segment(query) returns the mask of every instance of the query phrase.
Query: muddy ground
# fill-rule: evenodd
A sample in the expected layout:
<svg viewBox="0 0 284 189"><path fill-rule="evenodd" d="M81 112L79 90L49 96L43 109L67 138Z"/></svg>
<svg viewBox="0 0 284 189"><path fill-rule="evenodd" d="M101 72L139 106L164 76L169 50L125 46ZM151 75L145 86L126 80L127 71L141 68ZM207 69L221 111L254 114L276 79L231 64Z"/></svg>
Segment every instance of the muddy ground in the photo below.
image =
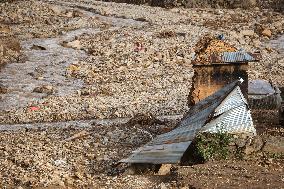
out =
<svg viewBox="0 0 284 189"><path fill-rule="evenodd" d="M194 47L201 38L208 34L215 36L223 33L227 43L248 51L261 51L262 61L249 64L249 79L267 79L282 87L284 83L284 54L283 41L284 15L270 10L251 10L183 8L164 9L159 7L154 7L85 0L75 1L32 1L28 0L9 3L0 3L0 61L2 65L0 73L0 184L0 188L69 188L233 188L241 186L249 188L284 188L284 181L282 152L274 152L269 156L261 150L255 157L244 160L232 160L202 164L188 167L174 166L170 175L158 176L153 173L141 175L129 175L123 172L126 165L117 168L113 166L118 160L126 157L131 151L147 142L156 135L170 130L188 109L187 104L187 97L192 83L193 71L191 63ZM269 116L254 120L259 134L263 134L268 141L280 141L279 146L283 151L283 130L277 122L277 118L262 122L257 120L268 120ZM139 113L151 115L147 121L126 123L128 119ZM155 116L164 121L151 120ZM76 139L70 137L78 136L78 132L80 137Z"/></svg>

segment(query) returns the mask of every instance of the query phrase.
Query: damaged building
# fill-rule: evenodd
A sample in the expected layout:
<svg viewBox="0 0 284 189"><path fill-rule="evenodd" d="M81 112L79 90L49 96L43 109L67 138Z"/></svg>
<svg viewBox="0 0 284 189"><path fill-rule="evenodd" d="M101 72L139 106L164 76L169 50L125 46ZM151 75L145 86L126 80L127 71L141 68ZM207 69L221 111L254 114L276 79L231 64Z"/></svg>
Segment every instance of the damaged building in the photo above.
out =
<svg viewBox="0 0 284 189"><path fill-rule="evenodd" d="M221 132L227 132L233 134L237 134L244 133L248 135L256 135L256 131L254 127L248 104L241 90L241 85L244 84L242 79L233 82L227 85L208 97L200 101L190 109L176 127L176 128L169 132L159 135L151 141L133 152L129 157L120 161L126 163L139 163L162 164L173 164L180 163L183 156L191 144L197 134L203 132L208 132L212 133Z"/></svg>

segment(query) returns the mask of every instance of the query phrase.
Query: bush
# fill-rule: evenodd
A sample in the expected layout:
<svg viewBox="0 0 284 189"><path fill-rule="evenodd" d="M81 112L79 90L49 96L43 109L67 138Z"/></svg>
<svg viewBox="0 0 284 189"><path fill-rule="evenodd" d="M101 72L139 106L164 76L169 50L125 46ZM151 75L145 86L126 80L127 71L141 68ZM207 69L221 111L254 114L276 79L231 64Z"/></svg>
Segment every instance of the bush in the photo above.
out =
<svg viewBox="0 0 284 189"><path fill-rule="evenodd" d="M195 156L204 161L207 161L211 159L219 160L222 159L226 159L230 156L229 143L231 142L232 136L226 132L219 132L214 134L208 133L202 133L197 135L195 141L194 140L195 149L194 154L195 152Z"/></svg>

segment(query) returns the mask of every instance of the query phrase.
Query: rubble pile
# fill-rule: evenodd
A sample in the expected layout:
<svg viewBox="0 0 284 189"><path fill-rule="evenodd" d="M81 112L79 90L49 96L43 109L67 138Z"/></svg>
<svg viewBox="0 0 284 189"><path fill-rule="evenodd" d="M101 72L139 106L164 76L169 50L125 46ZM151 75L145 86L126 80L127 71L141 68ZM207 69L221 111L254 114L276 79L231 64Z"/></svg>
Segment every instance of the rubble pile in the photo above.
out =
<svg viewBox="0 0 284 189"><path fill-rule="evenodd" d="M212 36L205 36L196 44L195 49L196 58L195 61L197 62L201 62L205 64L209 64L211 60L210 58L213 54L216 55L221 55L221 53L226 52L236 52L237 50L236 48L228 44L221 40L217 39Z"/></svg>
<svg viewBox="0 0 284 189"><path fill-rule="evenodd" d="M20 123L68 120L90 118L100 118L129 117L137 113L152 113L155 115L169 115L182 114L186 109L187 96L193 73L191 62L191 54L188 53L195 42L190 39L194 34L195 27L188 27L184 26L176 30L177 36L166 38L160 38L158 26L142 30L127 28L119 29L111 31L103 31L97 34L83 35L78 37L83 50L91 55L81 61L76 61L66 67L66 77L85 81L85 86L76 92L67 96L61 97L51 95L41 100L31 103L25 108L21 108L4 112L1 117L0 122L5 123ZM40 108L34 112L30 110L30 106L36 106ZM35 88L34 91L37 92L45 86ZM170 30L172 27L165 27L165 30ZM54 89L47 91L48 93L52 93ZM66 110L62 111L63 103Z"/></svg>

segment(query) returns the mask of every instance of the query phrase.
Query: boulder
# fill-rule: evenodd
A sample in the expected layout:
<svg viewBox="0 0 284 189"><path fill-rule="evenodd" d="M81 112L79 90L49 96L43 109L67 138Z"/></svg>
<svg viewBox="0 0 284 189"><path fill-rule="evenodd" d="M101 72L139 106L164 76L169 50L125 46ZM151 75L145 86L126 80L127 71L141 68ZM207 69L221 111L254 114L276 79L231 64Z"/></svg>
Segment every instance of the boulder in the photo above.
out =
<svg viewBox="0 0 284 189"><path fill-rule="evenodd" d="M158 175L166 175L170 174L170 172L172 165L170 164L162 164L158 172Z"/></svg>
<svg viewBox="0 0 284 189"><path fill-rule="evenodd" d="M249 155L255 152L257 152L261 150L263 146L263 144L264 144L262 139L261 137L257 135L258 136L256 136L252 139L251 143L247 143L247 145L246 145L244 150L244 154Z"/></svg>

